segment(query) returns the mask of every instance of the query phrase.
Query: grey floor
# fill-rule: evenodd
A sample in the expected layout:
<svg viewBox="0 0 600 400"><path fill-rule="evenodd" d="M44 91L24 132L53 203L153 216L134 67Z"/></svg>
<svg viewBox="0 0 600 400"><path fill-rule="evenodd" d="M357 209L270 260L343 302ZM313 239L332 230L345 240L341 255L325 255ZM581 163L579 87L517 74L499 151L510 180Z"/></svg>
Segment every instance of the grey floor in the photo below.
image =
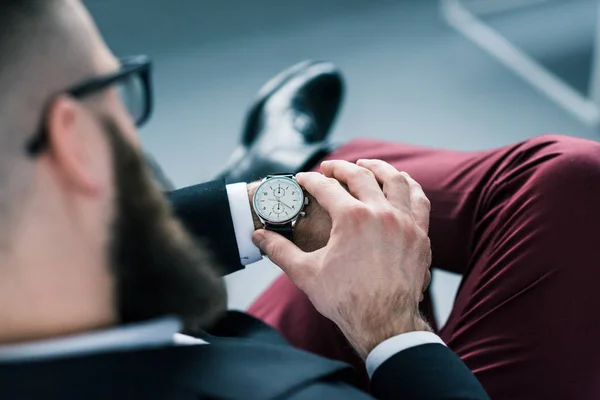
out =
<svg viewBox="0 0 600 400"><path fill-rule="evenodd" d="M154 57L157 107L153 122L142 131L143 141L180 187L208 179L220 170L237 142L245 111L261 85L281 69L304 59L324 59L333 61L342 68L347 79L348 95L344 110L333 134L334 139L343 141L356 137L369 137L463 150L483 149L506 144L544 133L563 133L597 140L600 134L579 122L443 23L435 0L88 0L89 5L110 45L118 55L145 53ZM580 91L585 93L589 78L597 0L554 0L541 5L488 17L491 24ZM260 262L229 278L230 307L243 308L280 272L267 262ZM439 294L438 308L440 318L447 314L459 278L437 273L433 290Z"/></svg>

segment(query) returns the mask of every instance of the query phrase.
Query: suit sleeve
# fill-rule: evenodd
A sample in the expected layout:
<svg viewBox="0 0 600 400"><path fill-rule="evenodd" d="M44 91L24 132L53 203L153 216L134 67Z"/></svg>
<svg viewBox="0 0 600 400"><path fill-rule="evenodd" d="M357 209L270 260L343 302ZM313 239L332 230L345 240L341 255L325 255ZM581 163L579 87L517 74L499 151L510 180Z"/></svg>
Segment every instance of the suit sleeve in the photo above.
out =
<svg viewBox="0 0 600 400"><path fill-rule="evenodd" d="M213 181L177 190L167 193L167 197L173 207L175 215L179 218L187 229L198 241L203 243L213 251L217 259L224 268L224 276L244 268L241 263L225 184L223 181Z"/></svg>
<svg viewBox="0 0 600 400"><path fill-rule="evenodd" d="M451 400L490 400L488 396L477 379L457 355L445 346L438 344L427 344L408 349L398 353L386 361L375 371L371 381L371 391L376 398L384 400L388 399Z"/></svg>

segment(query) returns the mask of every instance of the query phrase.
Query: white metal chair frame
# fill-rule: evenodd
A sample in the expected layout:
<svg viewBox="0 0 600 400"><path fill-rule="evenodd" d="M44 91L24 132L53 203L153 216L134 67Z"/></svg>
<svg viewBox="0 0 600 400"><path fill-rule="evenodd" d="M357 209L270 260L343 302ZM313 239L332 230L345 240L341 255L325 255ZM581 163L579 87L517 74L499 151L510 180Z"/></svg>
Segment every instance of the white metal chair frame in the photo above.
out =
<svg viewBox="0 0 600 400"><path fill-rule="evenodd" d="M497 31L484 22L480 17L496 12L540 4L554 0L440 0L442 16L448 24L461 34L476 44L504 65L552 100L586 124L596 128L600 127L600 29L597 28L593 58L592 73L589 90L587 96L581 94L562 79L506 39Z"/></svg>

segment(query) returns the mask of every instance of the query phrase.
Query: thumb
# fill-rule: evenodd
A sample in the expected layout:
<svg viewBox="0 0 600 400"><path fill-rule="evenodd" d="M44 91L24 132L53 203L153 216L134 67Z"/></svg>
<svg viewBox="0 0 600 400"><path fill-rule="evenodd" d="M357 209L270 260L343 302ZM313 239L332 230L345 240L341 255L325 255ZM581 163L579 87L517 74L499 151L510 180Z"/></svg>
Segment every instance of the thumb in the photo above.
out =
<svg viewBox="0 0 600 400"><path fill-rule="evenodd" d="M262 252L268 256L271 261L282 269L293 280L296 268L304 257L305 253L301 250L293 243L278 233L261 229L254 232L252 239L254 244L261 249Z"/></svg>

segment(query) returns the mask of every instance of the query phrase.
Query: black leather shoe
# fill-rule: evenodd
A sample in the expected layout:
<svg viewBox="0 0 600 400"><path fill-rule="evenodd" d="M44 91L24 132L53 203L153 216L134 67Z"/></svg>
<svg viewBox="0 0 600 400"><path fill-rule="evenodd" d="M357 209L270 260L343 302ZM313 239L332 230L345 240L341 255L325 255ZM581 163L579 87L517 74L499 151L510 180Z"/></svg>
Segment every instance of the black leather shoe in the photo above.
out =
<svg viewBox="0 0 600 400"><path fill-rule="evenodd" d="M326 62L304 62L289 69L268 83L260 92L259 100L255 102L250 111L244 128L240 147L234 153L227 168L220 176L228 183L253 181L269 174L287 172L298 172L304 170L331 151L331 147L326 140L336 117L342 101L344 88L341 73L333 64Z"/></svg>
<svg viewBox="0 0 600 400"><path fill-rule="evenodd" d="M288 80L314 63L313 61L308 60L297 64L283 71L270 80L260 89L254 102L247 114L245 124L242 133L241 141L239 145L232 154L224 171L230 171L235 167L246 154L249 148L254 142L259 131L256 127L259 123L260 116L265 103L270 97L274 93L282 87Z"/></svg>

